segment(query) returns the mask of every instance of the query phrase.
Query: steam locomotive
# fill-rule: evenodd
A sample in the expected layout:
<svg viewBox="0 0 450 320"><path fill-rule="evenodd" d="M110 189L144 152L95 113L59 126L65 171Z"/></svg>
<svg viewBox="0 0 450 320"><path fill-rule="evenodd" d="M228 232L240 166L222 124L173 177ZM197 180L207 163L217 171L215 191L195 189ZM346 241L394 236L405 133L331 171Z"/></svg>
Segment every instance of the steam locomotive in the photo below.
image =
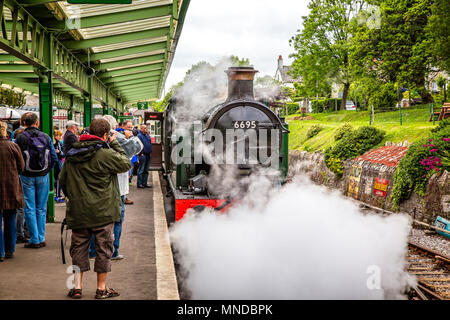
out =
<svg viewBox="0 0 450 320"><path fill-rule="evenodd" d="M167 182L168 195L172 197L172 204L165 209L169 223L180 220L190 208L198 211L210 206L220 211L225 211L237 194L228 192L234 188L233 183L227 186L217 172L232 172L234 181L242 180L260 169L269 167L278 172L279 184L285 183L288 167L288 125L263 103L255 100L253 86L255 71L252 67L232 67L227 70L228 80L228 98L196 119L188 116L180 116L178 108L186 108L181 102L173 98L163 113L147 112L144 119L153 123L151 130L156 136L153 146L151 170L160 169ZM204 157L204 149L199 150L199 142L201 147L213 151Z"/></svg>

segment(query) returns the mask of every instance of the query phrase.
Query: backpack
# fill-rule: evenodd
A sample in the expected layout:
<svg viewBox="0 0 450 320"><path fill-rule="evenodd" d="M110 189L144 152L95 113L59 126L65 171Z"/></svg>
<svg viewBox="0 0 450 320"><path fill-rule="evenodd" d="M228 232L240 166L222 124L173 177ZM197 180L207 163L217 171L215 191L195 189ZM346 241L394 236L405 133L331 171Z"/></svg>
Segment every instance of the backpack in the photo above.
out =
<svg viewBox="0 0 450 320"><path fill-rule="evenodd" d="M27 149L23 152L24 156L25 164L25 171L29 171L27 172L38 175L45 175L50 171L51 167L51 156L49 143L49 139L45 134L40 131L36 131L31 133L27 131L24 131L24 135L28 138L28 145Z"/></svg>

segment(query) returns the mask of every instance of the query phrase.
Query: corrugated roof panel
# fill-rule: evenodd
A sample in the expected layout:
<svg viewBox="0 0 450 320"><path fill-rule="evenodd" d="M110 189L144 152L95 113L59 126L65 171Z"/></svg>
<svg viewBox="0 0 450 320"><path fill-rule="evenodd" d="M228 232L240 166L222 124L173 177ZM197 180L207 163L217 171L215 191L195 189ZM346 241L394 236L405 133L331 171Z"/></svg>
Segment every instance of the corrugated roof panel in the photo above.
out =
<svg viewBox="0 0 450 320"><path fill-rule="evenodd" d="M137 64L129 65L123 67L119 67L111 68L106 69L106 71L114 71L124 69L141 66L145 66L160 63L164 61L165 60L155 60L157 61L146 62Z"/></svg>
<svg viewBox="0 0 450 320"><path fill-rule="evenodd" d="M64 11L67 16L72 19L78 17L85 17L94 16L102 14L107 14L127 11L141 9L145 8L171 4L174 2L171 0L133 0L131 4L127 5L123 4L116 5L110 4L70 4L65 1L59 4Z"/></svg>
<svg viewBox="0 0 450 320"><path fill-rule="evenodd" d="M140 53L117 57L113 58L105 59L101 59L100 62L103 63L113 62L116 61L130 59L148 56L165 53L166 50L164 49L158 49L160 50L155 50L153 51Z"/></svg>
<svg viewBox="0 0 450 320"><path fill-rule="evenodd" d="M170 25L170 16L163 17L153 18L135 21L96 27L78 29L80 33L84 39L90 39L100 37L122 34L139 31L148 30L159 28L166 27Z"/></svg>
<svg viewBox="0 0 450 320"><path fill-rule="evenodd" d="M91 48L94 53L110 51L137 46L151 44L161 42L166 42L167 40L167 36L163 36L163 37L152 38L141 40L136 40L124 42L116 44L102 46L94 47Z"/></svg>

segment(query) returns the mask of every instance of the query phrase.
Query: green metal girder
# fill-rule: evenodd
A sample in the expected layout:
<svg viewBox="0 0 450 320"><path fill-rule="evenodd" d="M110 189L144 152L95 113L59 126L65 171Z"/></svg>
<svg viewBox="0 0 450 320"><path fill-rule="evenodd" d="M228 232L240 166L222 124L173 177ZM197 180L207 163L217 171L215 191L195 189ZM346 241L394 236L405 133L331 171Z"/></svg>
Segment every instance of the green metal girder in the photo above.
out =
<svg viewBox="0 0 450 320"><path fill-rule="evenodd" d="M158 78L161 74L161 70L157 70L155 71L149 71L151 72L146 71L128 75L112 77L107 79L104 79L103 82L108 85L110 83L118 83L118 82L130 80L144 78L158 76Z"/></svg>
<svg viewBox="0 0 450 320"><path fill-rule="evenodd" d="M127 92L131 90L140 89L144 90L149 89L153 90L154 88L156 91L157 86L157 82L153 82L155 83L149 83L132 86L122 87L112 89L113 92Z"/></svg>
<svg viewBox="0 0 450 320"><path fill-rule="evenodd" d="M149 100L157 98L157 96L155 95L127 95L129 96L124 96L123 100L127 103L131 101L136 101Z"/></svg>
<svg viewBox="0 0 450 320"><path fill-rule="evenodd" d="M159 42L147 45L143 45L134 47L127 48L114 50L90 54L90 60L93 61L104 59L116 58L129 55L134 54L150 52L167 48L165 40L164 42ZM84 55L79 58L83 62L88 62L88 55Z"/></svg>
<svg viewBox="0 0 450 320"><path fill-rule="evenodd" d="M149 39L150 38L161 37L167 35L169 31L169 27L163 27L150 30L147 30L111 36L100 37L91 39L81 40L67 40L62 43L69 49L74 50L85 49L89 48L120 43L137 40Z"/></svg>
<svg viewBox="0 0 450 320"><path fill-rule="evenodd" d="M153 7L140 9L123 11L119 12L99 15L89 17L85 17L80 19L80 28L90 28L121 23L153 18L168 16L172 14L172 4L167 5L162 5ZM49 21L45 21L44 24L51 28L64 29L66 24L65 25L65 21L58 21L53 20Z"/></svg>
<svg viewBox="0 0 450 320"><path fill-rule="evenodd" d="M147 85L149 86L144 86L132 88L123 89L119 90L122 93L120 94L125 94L131 92L140 92L155 91L155 92L157 91L155 86Z"/></svg>
<svg viewBox="0 0 450 320"><path fill-rule="evenodd" d="M22 60L12 55L8 54L0 54L0 61L3 62L21 62Z"/></svg>
<svg viewBox="0 0 450 320"><path fill-rule="evenodd" d="M40 5L53 2L57 2L57 0L21 0L21 4L25 6L38 5Z"/></svg>
<svg viewBox="0 0 450 320"><path fill-rule="evenodd" d="M0 64L0 71L20 71L33 72L33 67L27 64Z"/></svg>
<svg viewBox="0 0 450 320"><path fill-rule="evenodd" d="M150 94L157 93L157 91L153 88L137 88L135 89L131 89L121 92L121 96L128 96L134 94L139 94L143 96L149 95Z"/></svg>
<svg viewBox="0 0 450 320"><path fill-rule="evenodd" d="M38 77L35 73L29 72L0 72L0 79L3 78L38 78Z"/></svg>
<svg viewBox="0 0 450 320"><path fill-rule="evenodd" d="M97 71L99 70L103 70L120 67L144 63L148 63L160 60L163 60L165 55L163 54L155 54L157 55L153 55L136 58L130 59L111 62L107 63L103 63L99 64L94 67Z"/></svg>
<svg viewBox="0 0 450 320"><path fill-rule="evenodd" d="M148 91L142 90L138 90L136 91L132 91L121 94L124 96L122 97L139 96L145 98L149 98L153 97L157 95L157 92L155 91Z"/></svg>
<svg viewBox="0 0 450 320"><path fill-rule="evenodd" d="M113 77L117 76L126 75L143 72L149 72L158 70L162 70L161 69L163 65L162 63L155 63L157 64L153 64L146 66L141 66L122 69L113 71L109 71L99 74L99 78L103 79L109 77Z"/></svg>
<svg viewBox="0 0 450 320"><path fill-rule="evenodd" d="M154 76L156 77L148 77L138 78L131 80L119 82L115 82L110 84L111 88L121 87L122 86L138 84L143 83L158 81L159 80L159 76Z"/></svg>

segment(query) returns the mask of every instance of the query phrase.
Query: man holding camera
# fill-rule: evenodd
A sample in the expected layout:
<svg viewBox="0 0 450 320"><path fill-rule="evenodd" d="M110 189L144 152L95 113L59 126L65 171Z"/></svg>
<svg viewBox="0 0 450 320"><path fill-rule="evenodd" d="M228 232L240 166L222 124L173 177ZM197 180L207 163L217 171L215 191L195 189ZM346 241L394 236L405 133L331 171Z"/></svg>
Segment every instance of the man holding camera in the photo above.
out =
<svg viewBox="0 0 450 320"><path fill-rule="evenodd" d="M74 144L72 149L66 154L66 160L60 175L61 186L68 199L66 213L66 220L68 228L72 230L70 253L73 265L78 266L80 273L77 274L75 288L71 289L68 295L73 298L82 298L82 283L83 273L90 270L88 253L91 237L95 234L95 259L94 270L97 274L97 284L96 299L103 299L118 296L118 292L106 286L107 272L111 272L111 259L113 252L113 236L114 222L121 221L121 200L117 177L118 173L127 172L131 166L130 159L116 140L115 133L110 133L111 127L107 120L101 119L95 119L90 123L89 134L80 135L80 141Z"/></svg>

